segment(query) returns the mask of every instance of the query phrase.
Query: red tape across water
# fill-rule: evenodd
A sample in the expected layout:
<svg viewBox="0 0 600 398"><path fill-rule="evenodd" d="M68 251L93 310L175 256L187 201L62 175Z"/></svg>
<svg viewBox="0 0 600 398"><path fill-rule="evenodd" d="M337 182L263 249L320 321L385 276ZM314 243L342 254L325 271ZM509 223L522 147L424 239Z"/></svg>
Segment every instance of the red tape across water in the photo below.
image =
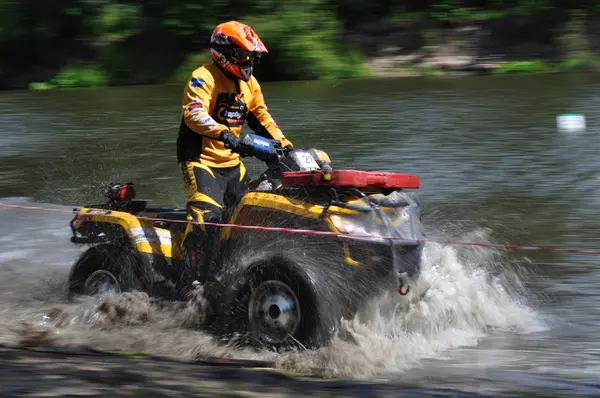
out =
<svg viewBox="0 0 600 398"><path fill-rule="evenodd" d="M162 221L199 224L222 227L230 227L240 229L244 229L268 231L288 233L296 233L310 235L321 235L343 237L361 238L396 241L402 241L420 243L433 243L449 245L456 245L516 250L561 253L572 253L581 254L600 255L600 250L571 249L517 245L508 245L470 242L450 241L440 241L425 239L413 239L393 237L383 237L371 235L362 235L337 233L330 231L321 231L302 229L260 226L219 223L202 222L182 220L174 220L139 216L138 219L153 221ZM45 211L62 213L77 214L77 210L68 210L19 205L6 204L0 203L0 207L18 209ZM112 216L108 214L105 216Z"/></svg>

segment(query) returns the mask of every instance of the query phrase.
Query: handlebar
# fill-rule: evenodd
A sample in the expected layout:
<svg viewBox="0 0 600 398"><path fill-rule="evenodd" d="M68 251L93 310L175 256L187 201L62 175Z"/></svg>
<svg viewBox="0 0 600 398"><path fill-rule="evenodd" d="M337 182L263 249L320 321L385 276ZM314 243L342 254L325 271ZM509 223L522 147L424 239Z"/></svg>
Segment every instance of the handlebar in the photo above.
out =
<svg viewBox="0 0 600 398"><path fill-rule="evenodd" d="M289 152L289 148L282 148L280 140L270 139L254 134L245 134L240 137L241 141L241 150L230 149L234 152L239 153L242 157L253 156L265 162L272 162L277 160L284 156Z"/></svg>

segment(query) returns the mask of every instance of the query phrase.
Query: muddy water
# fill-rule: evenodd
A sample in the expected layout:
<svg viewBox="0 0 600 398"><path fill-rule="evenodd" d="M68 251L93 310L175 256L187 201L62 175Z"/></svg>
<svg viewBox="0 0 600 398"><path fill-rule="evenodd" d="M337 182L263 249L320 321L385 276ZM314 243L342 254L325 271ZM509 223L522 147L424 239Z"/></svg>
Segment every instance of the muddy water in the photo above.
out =
<svg viewBox="0 0 600 398"><path fill-rule="evenodd" d="M599 279L595 255L518 252L436 244L426 246L422 280L407 297L380 297L355 319L345 321L340 334L331 346L318 351L277 354L226 347L196 329L198 302L168 310L140 294L64 303L64 284L68 269L82 249L69 243L68 213L0 208L0 342L42 341L47 345L84 344L103 349L148 352L186 358L218 357L272 360L281 368L331 377L437 386L480 392L531 386L556 390L556 383L576 382L576 392L589 392L599 365L595 335L600 316L595 304ZM597 155L600 81L591 76L564 76L557 77L315 82L264 85L271 110L294 144L322 148L332 156L335 167L402 171L421 175L425 226L431 239L535 244L560 247L597 248L600 161ZM184 195L174 157L174 141L178 119L179 87L167 86L32 93L0 93L0 202L64 210L99 199L102 184L116 180L135 181L140 196L158 204L182 206ZM584 112L588 118L588 132L576 134L558 133L555 128L555 115L566 112ZM247 162L252 173L260 171L259 162Z"/></svg>

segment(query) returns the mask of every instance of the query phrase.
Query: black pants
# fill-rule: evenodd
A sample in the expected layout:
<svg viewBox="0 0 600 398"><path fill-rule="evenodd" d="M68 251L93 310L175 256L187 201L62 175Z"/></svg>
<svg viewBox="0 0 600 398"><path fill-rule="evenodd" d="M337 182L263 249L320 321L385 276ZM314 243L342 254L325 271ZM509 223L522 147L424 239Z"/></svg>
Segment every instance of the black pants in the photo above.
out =
<svg viewBox="0 0 600 398"><path fill-rule="evenodd" d="M237 166L228 168L214 168L198 162L185 162L181 164L186 192L188 219L199 222L221 223L228 220L222 220L224 209L235 204L246 192L249 180L243 163ZM198 224L189 224L186 230L183 243L190 267L197 272L196 278L205 279L210 263L212 252L216 246L220 228Z"/></svg>

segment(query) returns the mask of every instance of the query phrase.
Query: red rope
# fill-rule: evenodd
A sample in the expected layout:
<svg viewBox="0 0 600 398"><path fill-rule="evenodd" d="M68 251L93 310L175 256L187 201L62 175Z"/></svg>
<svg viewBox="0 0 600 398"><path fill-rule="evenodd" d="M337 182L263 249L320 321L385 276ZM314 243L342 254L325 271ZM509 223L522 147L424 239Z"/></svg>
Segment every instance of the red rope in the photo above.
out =
<svg viewBox="0 0 600 398"><path fill-rule="evenodd" d="M504 249L509 250L520 250L546 252L561 253L570 253L600 255L600 250L569 249L520 245L508 245L470 242L450 241L438 241L426 239L414 239L394 237L383 237L372 235L365 235L337 233L330 231L321 231L302 229L260 226L219 223L202 222L182 220L174 220L139 216L138 219L153 221L162 221L188 223L222 227L229 227L239 229L257 230L290 233L296 233L310 235L321 235L343 237L363 238L396 241L404 241L418 243L435 243L449 245L456 245ZM74 210L54 209L41 207L29 206L6 204L0 203L0 207L8 208L32 210L75 214L79 211ZM112 216L108 214L105 216Z"/></svg>

